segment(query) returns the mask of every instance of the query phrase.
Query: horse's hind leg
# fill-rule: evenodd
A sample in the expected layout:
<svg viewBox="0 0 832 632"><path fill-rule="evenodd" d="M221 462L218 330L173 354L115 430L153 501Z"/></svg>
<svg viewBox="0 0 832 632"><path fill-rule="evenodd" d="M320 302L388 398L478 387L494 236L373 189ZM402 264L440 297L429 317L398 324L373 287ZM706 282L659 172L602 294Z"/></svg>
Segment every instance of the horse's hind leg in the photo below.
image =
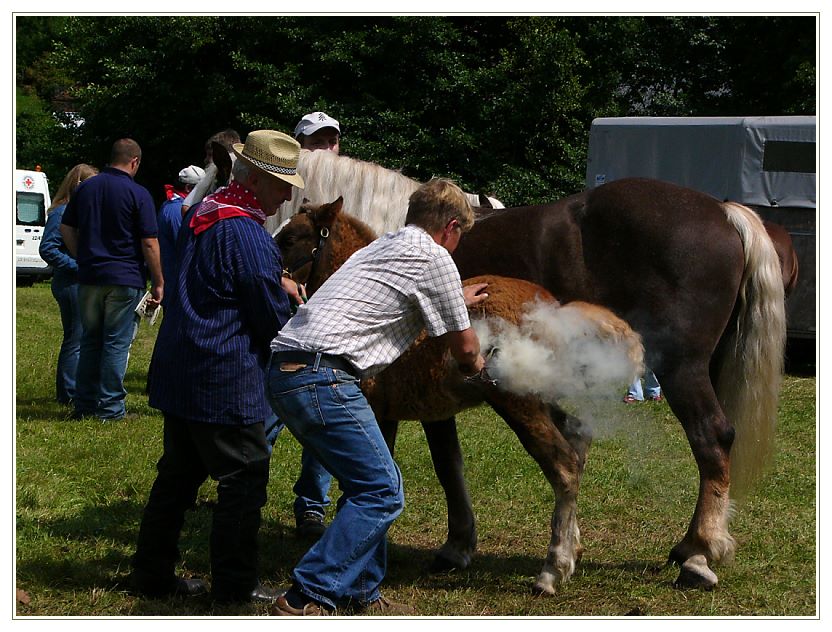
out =
<svg viewBox="0 0 832 632"><path fill-rule="evenodd" d="M468 567L476 548L477 539L474 515L463 472L463 459L458 438L455 420L452 416L448 421L422 422L437 477L445 493L448 517L448 536L446 542L436 554L431 570L435 572L453 569L463 569Z"/></svg>
<svg viewBox="0 0 832 632"><path fill-rule="evenodd" d="M577 496L590 439L588 435L582 432L580 421L555 408L546 406L537 399L500 396L499 401L489 401L496 411L502 416L517 435L526 450L537 462L553 489L555 497L555 505L551 520L551 538L545 562L534 586L535 591L547 594L554 594L556 585L567 581L574 572L576 564L582 552L577 516Z"/></svg>
<svg viewBox="0 0 832 632"><path fill-rule="evenodd" d="M399 422L397 420L379 419L378 421L380 430L391 455L395 455L395 444L398 431Z"/></svg>
<svg viewBox="0 0 832 632"><path fill-rule="evenodd" d="M737 544L728 531L730 472L730 451L735 432L726 419L718 402L706 369L697 370L693 363L673 371L663 373L659 377L669 404L683 426L699 470L699 490L695 510L686 534L670 553L670 560L682 566L676 585L683 587L713 588L719 580L710 567L710 563L731 559Z"/></svg>

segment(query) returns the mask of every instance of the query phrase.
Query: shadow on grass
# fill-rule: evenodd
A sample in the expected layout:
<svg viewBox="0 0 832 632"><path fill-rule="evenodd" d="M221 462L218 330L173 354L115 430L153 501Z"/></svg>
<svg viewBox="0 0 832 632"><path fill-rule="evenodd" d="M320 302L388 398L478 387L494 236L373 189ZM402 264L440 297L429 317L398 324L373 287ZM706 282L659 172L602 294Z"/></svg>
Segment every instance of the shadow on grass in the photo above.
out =
<svg viewBox="0 0 832 632"><path fill-rule="evenodd" d="M18 546L17 574L19 583L36 596L39 592L89 594L103 591L120 594L128 600L118 610L127 608L131 616L206 616L249 616L268 613L267 606L248 604L214 604L209 596L186 599L152 599L130 595L129 566L143 509L143 499L135 498L103 506L87 508L71 518L48 520L18 518L18 539L27 543L22 552ZM542 566L543 558L529 555L478 554L467 570L438 573L429 572L436 550L392 542L388 548L388 572L383 584L392 589L407 590L414 587L424 590L460 591L491 586L492 590L517 596L530 595L534 581ZM266 585L287 587L293 567L314 541L296 537L292 526L275 519L264 519L259 535L261 579ZM210 583L210 563L208 551L212 502L201 501L188 513L180 541L183 563L180 570L185 576L201 578ZM667 581L657 577L666 566L653 561L629 560L617 563L582 561L576 573L576 580L582 575L631 575L635 581Z"/></svg>
<svg viewBox="0 0 832 632"><path fill-rule="evenodd" d="M147 395L148 377L148 371L144 369L140 370L129 367L125 375L124 380L125 389L130 393L145 396Z"/></svg>
<svg viewBox="0 0 832 632"><path fill-rule="evenodd" d="M499 586L499 590L509 590L516 594L529 594L543 565L543 556L486 554L475 554L469 569L440 572L430 572L436 550L393 544L389 548L388 573L385 579L385 585L403 587L418 585L423 588L440 588L444 590L464 589L474 587L481 589L485 583ZM576 567L576 575L588 575L605 574L617 576L623 573L631 576L636 580L642 578L648 581L663 575L668 567L667 563L654 560L629 560L611 563L581 560ZM527 579L515 581L518 577Z"/></svg>
<svg viewBox="0 0 832 632"><path fill-rule="evenodd" d="M18 419L25 420L29 419L37 421L70 421L70 416L72 412L72 407L62 405L55 401L54 397L50 396L48 397L26 398L16 398L16 414Z"/></svg>

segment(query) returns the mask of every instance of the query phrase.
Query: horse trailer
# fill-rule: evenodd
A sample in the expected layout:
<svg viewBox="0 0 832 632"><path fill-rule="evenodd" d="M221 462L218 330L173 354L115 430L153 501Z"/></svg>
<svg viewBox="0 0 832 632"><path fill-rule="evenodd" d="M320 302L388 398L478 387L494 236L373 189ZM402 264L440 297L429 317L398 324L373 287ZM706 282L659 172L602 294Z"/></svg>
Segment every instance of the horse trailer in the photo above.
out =
<svg viewBox="0 0 832 632"><path fill-rule="evenodd" d="M707 193L722 201L738 202L752 208L765 220L779 224L788 231L798 258L799 268L797 284L786 301L789 338L815 339L816 333L816 116L778 116L774 117L632 117L595 119L591 124L585 185L590 188L625 177L644 177L667 181Z"/></svg>

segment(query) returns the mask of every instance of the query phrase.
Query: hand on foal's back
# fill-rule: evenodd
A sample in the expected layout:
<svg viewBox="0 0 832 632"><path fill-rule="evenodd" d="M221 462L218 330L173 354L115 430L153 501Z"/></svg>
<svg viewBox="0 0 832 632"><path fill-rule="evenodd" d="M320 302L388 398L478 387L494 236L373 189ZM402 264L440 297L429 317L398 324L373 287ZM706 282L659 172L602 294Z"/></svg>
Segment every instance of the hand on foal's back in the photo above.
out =
<svg viewBox="0 0 832 632"><path fill-rule="evenodd" d="M488 287L488 283L479 283L463 287L463 294L466 307L472 307L482 302L488 298L488 294L484 290Z"/></svg>

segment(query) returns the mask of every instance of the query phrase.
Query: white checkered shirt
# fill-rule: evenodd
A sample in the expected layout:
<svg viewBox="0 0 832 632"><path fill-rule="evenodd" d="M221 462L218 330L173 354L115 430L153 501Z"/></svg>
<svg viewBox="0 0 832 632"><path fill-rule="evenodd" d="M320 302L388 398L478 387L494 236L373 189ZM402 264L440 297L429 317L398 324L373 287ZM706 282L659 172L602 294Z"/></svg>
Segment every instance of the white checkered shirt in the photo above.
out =
<svg viewBox="0 0 832 632"><path fill-rule="evenodd" d="M468 329L470 323L462 292L459 272L448 251L439 245L421 228L409 225L395 233L388 233L352 255L342 267L326 281L286 324L270 345L273 351L299 350L318 352L345 357L360 373L360 377L370 377L392 363L410 346L424 328L431 337Z"/></svg>

